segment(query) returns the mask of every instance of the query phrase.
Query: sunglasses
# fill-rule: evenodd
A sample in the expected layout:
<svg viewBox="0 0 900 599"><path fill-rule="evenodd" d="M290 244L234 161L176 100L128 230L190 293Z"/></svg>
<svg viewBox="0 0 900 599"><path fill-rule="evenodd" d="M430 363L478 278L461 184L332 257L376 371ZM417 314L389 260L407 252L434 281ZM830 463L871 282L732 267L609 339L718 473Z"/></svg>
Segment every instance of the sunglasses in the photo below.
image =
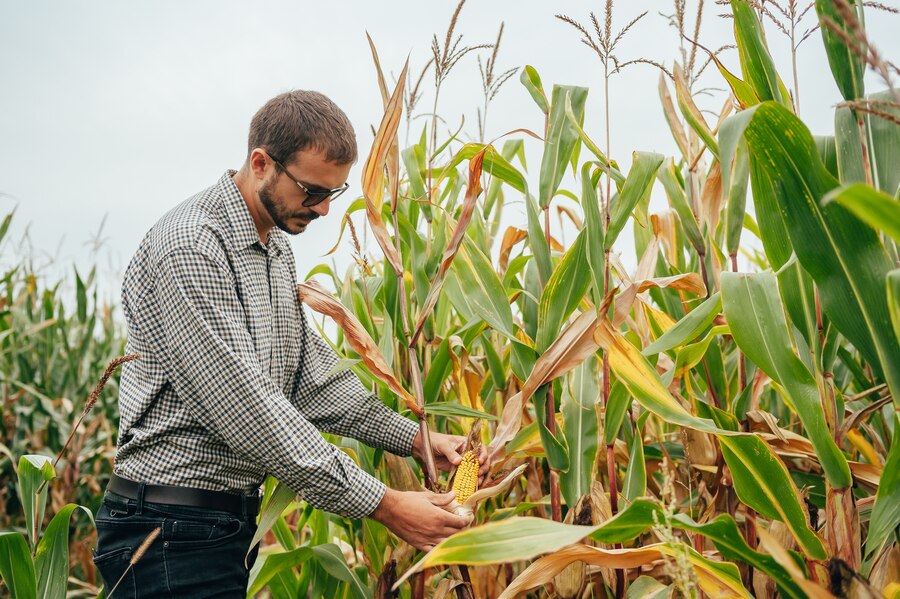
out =
<svg viewBox="0 0 900 599"><path fill-rule="evenodd" d="M334 200L342 194L349 188L349 184L345 183L339 188L332 189L313 187L308 187L302 183L289 173L286 168L280 161L269 155L269 157L275 165L305 193L307 197L303 200L302 205L305 207L312 207L319 204L327 199Z"/></svg>

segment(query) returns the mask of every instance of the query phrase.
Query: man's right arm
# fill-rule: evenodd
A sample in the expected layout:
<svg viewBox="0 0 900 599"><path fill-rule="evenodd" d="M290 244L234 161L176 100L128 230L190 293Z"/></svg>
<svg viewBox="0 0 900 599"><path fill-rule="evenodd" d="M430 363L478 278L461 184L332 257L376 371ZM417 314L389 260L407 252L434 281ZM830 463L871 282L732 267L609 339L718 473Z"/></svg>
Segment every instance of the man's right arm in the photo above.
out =
<svg viewBox="0 0 900 599"><path fill-rule="evenodd" d="M428 492L400 492L387 489L384 484L358 467L348 455L324 439L262 371L237 293L231 270L220 261L195 250L182 248L169 253L160 261L157 272L156 299L159 304L167 348L168 368L176 391L196 420L221 437L230 448L246 459L261 465L317 508L355 518L372 516L405 540L420 548L429 547L464 527L467 521L440 508L453 498Z"/></svg>
<svg viewBox="0 0 900 599"><path fill-rule="evenodd" d="M233 274L223 261L191 248L179 248L165 255L158 264L155 294L160 309L162 333L166 344L166 366L176 391L193 417L244 458L262 466L316 507L356 518L372 514L384 495L384 484L360 469L348 455L326 441L315 427L298 412L261 368L253 341L246 327L243 307L238 298Z"/></svg>

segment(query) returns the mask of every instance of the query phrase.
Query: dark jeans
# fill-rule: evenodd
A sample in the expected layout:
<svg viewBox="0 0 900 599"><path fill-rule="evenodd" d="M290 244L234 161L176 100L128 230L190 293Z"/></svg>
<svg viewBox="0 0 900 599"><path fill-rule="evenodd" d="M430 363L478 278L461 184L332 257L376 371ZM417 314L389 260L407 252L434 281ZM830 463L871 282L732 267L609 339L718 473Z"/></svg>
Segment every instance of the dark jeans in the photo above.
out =
<svg viewBox="0 0 900 599"><path fill-rule="evenodd" d="M114 592L113 599L145 597L195 598L210 597L245 598L250 570L244 566L245 556L257 528L254 516L246 517L226 511L152 503L129 499L108 491L96 516L97 548L94 553L94 562L104 581L107 595L125 571L135 551L156 527L161 527L161 533L136 564L131 567ZM248 567L252 567L257 557L258 545L247 559Z"/></svg>

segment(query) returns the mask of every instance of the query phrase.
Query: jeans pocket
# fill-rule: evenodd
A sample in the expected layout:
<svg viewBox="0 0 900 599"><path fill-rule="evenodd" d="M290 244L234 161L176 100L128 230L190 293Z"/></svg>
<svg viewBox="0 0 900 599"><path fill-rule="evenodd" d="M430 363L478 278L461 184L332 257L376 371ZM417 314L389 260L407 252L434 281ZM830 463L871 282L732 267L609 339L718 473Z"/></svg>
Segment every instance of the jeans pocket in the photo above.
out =
<svg viewBox="0 0 900 599"><path fill-rule="evenodd" d="M226 544L238 537L242 530L242 522L238 518L218 519L213 521L200 519L180 518L166 521L163 532L164 547L175 550L209 548Z"/></svg>
<svg viewBox="0 0 900 599"><path fill-rule="evenodd" d="M103 579L105 590L105 596L109 596L115 586L117 597L136 597L136 587L134 570L129 568L132 552L131 547L124 547L93 556L93 563Z"/></svg>

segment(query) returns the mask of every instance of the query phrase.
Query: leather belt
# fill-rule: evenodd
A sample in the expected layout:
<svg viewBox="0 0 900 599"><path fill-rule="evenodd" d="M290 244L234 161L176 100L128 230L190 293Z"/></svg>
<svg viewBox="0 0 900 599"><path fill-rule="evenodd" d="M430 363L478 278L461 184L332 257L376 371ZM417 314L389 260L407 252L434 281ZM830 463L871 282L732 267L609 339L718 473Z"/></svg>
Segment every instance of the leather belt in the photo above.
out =
<svg viewBox="0 0 900 599"><path fill-rule="evenodd" d="M244 514L245 504L248 517L255 517L259 510L260 504L260 495L240 495L232 493L187 487L145 484L143 498L145 502L177 505L227 511L240 515ZM139 491L141 484L121 477L112 473L107 490L130 499L138 499Z"/></svg>

